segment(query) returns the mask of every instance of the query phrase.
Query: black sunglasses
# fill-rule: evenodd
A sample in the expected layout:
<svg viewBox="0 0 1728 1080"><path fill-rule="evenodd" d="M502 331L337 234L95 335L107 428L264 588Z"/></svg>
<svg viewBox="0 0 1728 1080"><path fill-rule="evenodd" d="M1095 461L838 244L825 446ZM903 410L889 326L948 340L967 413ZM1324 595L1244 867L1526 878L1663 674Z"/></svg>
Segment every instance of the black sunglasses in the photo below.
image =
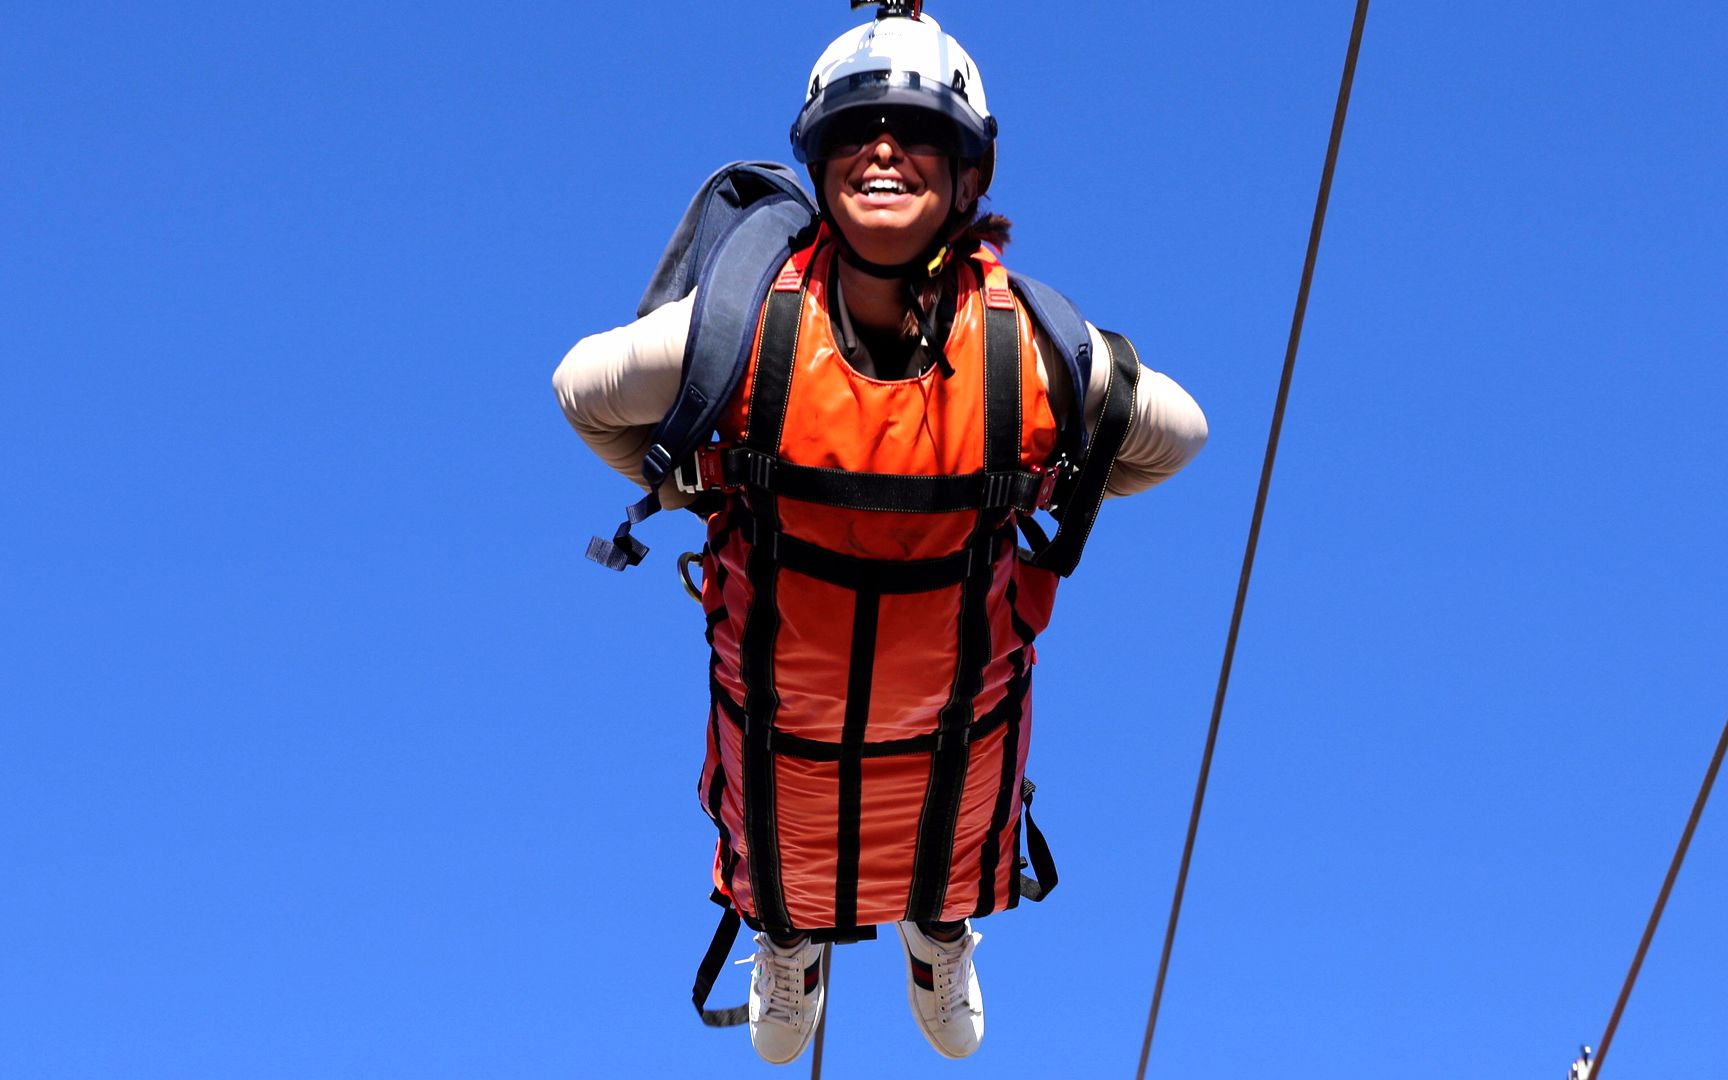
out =
<svg viewBox="0 0 1728 1080"><path fill-rule="evenodd" d="M827 124L822 134L818 149L822 158L847 158L855 156L885 131L891 134L906 154L957 157L960 143L958 131L950 120L928 109L899 106L875 108L854 108L841 113Z"/></svg>

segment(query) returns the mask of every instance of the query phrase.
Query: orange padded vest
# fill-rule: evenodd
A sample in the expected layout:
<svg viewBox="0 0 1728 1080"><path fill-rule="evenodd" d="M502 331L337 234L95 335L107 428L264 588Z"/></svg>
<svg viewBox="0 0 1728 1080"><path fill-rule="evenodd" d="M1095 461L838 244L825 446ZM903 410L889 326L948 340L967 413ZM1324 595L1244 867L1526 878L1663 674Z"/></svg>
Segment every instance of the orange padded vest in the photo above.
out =
<svg viewBox="0 0 1728 1080"><path fill-rule="evenodd" d="M1022 784L1029 737L1033 640L1050 618L1058 575L1017 555L1016 521L1035 501L1024 497L1056 455L1059 431L1037 372L1033 326L993 253L980 249L961 270L953 320L944 352L951 374L936 366L914 378L886 382L861 375L846 362L833 336L829 285L834 246L820 240L789 258L766 301L751 360L719 424L720 443L747 479L709 519L702 592L712 648L710 717L700 796L720 835L714 873L719 895L757 929L812 931L844 939L862 928L903 919L956 920L1012 907L1018 900ZM969 482L971 501L952 493ZM905 511L923 498L927 512Z"/></svg>

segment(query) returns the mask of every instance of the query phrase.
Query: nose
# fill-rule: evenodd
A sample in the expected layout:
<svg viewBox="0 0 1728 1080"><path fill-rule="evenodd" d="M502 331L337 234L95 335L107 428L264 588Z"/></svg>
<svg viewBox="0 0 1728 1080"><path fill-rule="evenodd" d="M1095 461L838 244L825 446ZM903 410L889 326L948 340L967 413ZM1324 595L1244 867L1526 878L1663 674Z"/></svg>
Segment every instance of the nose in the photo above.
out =
<svg viewBox="0 0 1728 1080"><path fill-rule="evenodd" d="M896 160L900 155L900 149L889 132L883 131L876 136L871 148L873 157L876 161L884 163Z"/></svg>

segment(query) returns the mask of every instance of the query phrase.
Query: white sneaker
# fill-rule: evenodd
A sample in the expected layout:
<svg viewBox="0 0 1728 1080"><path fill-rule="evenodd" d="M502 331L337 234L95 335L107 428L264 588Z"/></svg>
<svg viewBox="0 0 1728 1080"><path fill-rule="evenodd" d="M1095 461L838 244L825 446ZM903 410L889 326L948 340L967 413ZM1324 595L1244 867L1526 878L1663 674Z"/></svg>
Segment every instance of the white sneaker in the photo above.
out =
<svg viewBox="0 0 1728 1080"><path fill-rule="evenodd" d="M801 1054L816 1029L826 999L821 961L823 946L809 941L786 948L776 945L765 932L754 935L757 946L748 1004L750 1038L758 1055L772 1064L789 1064Z"/></svg>
<svg viewBox="0 0 1728 1080"><path fill-rule="evenodd" d="M896 925L907 955L908 994L912 1012L927 1040L943 1056L957 1059L969 1056L978 1048L984 1033L983 1003L979 983L972 960L976 945L983 939L981 934L969 930L955 942L942 942L924 935L915 922L905 921Z"/></svg>

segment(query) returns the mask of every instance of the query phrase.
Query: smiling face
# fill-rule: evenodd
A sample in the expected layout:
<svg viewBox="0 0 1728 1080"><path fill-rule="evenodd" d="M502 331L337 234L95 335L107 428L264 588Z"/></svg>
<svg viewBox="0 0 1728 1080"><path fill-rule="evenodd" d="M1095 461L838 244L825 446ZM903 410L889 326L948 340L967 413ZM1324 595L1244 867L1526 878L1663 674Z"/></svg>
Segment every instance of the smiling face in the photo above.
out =
<svg viewBox="0 0 1728 1080"><path fill-rule="evenodd" d="M831 217L858 255L871 262L894 266L918 257L935 242L955 206L968 211L976 200L978 169L969 166L960 168L958 191L950 158L923 144L908 152L890 131L883 130L873 135L849 154L827 158L823 173L824 196Z"/></svg>

